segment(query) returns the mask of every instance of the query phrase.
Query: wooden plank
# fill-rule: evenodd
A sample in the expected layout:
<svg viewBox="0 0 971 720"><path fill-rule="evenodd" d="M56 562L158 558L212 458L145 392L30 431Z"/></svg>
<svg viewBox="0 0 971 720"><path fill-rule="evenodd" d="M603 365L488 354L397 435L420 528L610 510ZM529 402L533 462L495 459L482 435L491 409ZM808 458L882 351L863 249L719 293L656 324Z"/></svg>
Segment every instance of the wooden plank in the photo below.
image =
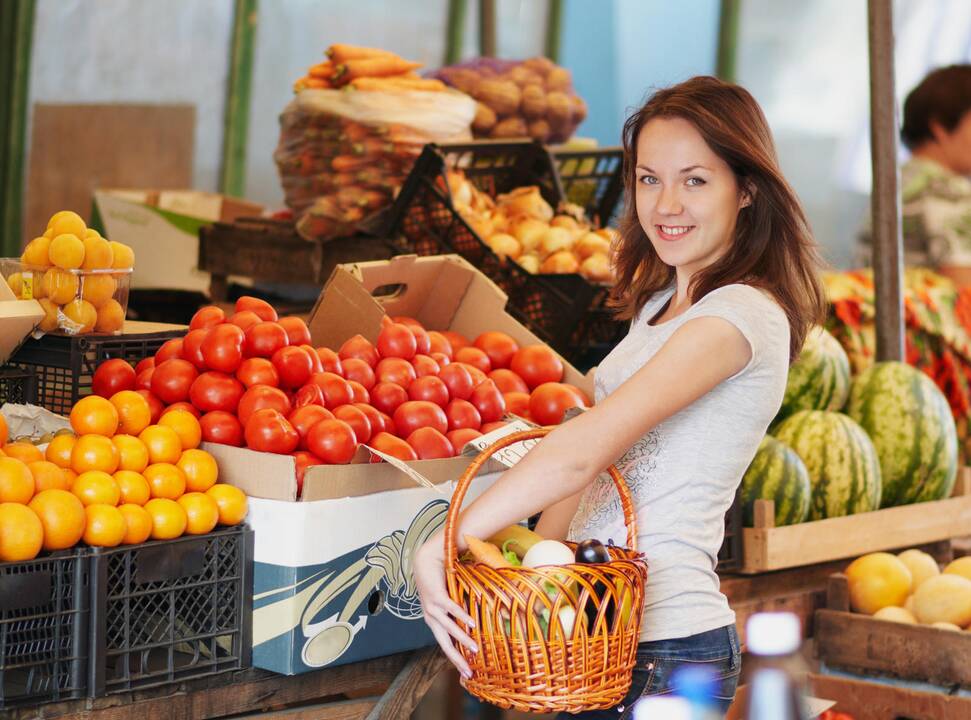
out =
<svg viewBox="0 0 971 720"><path fill-rule="evenodd" d="M409 717L439 673L448 665L448 661L437 647L431 647L415 652L377 704L367 716L367 720L395 720Z"/></svg>
<svg viewBox="0 0 971 720"><path fill-rule="evenodd" d="M837 701L834 710L851 714L857 720L898 720L905 718L912 720L967 720L971 715L971 698L950 696L943 694L920 692L888 685L815 674L811 674L809 678L816 696Z"/></svg>
<svg viewBox="0 0 971 720"><path fill-rule="evenodd" d="M827 591L827 609L843 612L850 613L850 605L848 581L845 575L838 574L831 577L828 582Z"/></svg>
<svg viewBox="0 0 971 720"><path fill-rule="evenodd" d="M234 716L225 720L241 720L258 717L276 720L363 720L378 702L378 698L363 698L357 699L304 706L266 713L258 713Z"/></svg>

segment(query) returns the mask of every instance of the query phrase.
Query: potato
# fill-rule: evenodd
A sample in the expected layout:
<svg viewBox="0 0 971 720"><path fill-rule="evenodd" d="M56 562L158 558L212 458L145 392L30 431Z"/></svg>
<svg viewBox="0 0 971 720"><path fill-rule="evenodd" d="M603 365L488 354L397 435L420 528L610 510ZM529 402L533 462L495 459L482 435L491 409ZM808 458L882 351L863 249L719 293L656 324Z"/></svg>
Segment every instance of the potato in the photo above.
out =
<svg viewBox="0 0 971 720"><path fill-rule="evenodd" d="M522 63L522 66L531 70L545 77L550 72L558 67L549 59L545 57L539 56L527 60Z"/></svg>
<svg viewBox="0 0 971 720"><path fill-rule="evenodd" d="M504 77L509 80L516 83L519 87L524 88L531 85L542 85L544 79L542 75L522 65L513 68L506 73Z"/></svg>
<svg viewBox="0 0 971 720"><path fill-rule="evenodd" d="M474 132L481 134L486 134L491 131L496 124L498 119L494 110L482 102L478 102L475 116L472 123L472 128Z"/></svg>
<svg viewBox="0 0 971 720"><path fill-rule="evenodd" d="M547 113L547 117L551 124L554 128L558 125L568 124L572 122L572 104L569 96L562 92L557 91L553 92L549 92L546 97L548 108Z"/></svg>
<svg viewBox="0 0 971 720"><path fill-rule="evenodd" d="M552 131L548 122L543 119L539 119L530 122L528 126L528 133L530 137L542 143L546 143L549 139Z"/></svg>
<svg viewBox="0 0 971 720"><path fill-rule="evenodd" d="M586 103L580 96L575 95L571 97L572 111L572 121L578 124L584 121L588 114L588 108Z"/></svg>
<svg viewBox="0 0 971 720"><path fill-rule="evenodd" d="M519 108L521 101L521 92L519 88L514 82L502 80L489 80L481 81L473 93L476 99L492 108L500 116L508 116L514 114ZM522 134L525 135L525 127Z"/></svg>
<svg viewBox="0 0 971 720"><path fill-rule="evenodd" d="M543 118L546 114L548 108L546 94L542 87L535 85L531 85L524 88L522 92L522 112L525 117L530 120L535 120Z"/></svg>
<svg viewBox="0 0 971 720"><path fill-rule="evenodd" d="M546 77L546 85L549 90L564 91L572 89L572 77L571 73L568 69L560 67L555 67L549 71Z"/></svg>
<svg viewBox="0 0 971 720"><path fill-rule="evenodd" d="M475 89L483 79L483 76L475 70L468 68L443 68L438 75L448 84L467 94L473 95Z"/></svg>
<svg viewBox="0 0 971 720"><path fill-rule="evenodd" d="M508 117L497 123L490 133L490 137L495 138L519 138L528 136L528 129L525 120L520 117Z"/></svg>

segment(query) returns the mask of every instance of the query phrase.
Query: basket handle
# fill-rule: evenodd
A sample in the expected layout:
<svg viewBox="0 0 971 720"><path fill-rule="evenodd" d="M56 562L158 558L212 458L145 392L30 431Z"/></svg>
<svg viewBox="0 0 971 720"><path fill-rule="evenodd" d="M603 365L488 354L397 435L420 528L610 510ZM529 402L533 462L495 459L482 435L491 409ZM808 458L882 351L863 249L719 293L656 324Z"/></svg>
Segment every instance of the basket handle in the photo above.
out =
<svg viewBox="0 0 971 720"><path fill-rule="evenodd" d="M473 460L460 477L447 512L444 528L444 538L445 568L448 575L454 574L457 557L456 543L457 519L466 494L476 474L495 452L509 446L522 441L545 437L550 431L544 428L538 428L510 434L499 439L483 451ZM636 552L637 529L633 501L628 487L624 478L614 465L610 465L606 470L612 479L620 497L627 530L627 545L630 550Z"/></svg>

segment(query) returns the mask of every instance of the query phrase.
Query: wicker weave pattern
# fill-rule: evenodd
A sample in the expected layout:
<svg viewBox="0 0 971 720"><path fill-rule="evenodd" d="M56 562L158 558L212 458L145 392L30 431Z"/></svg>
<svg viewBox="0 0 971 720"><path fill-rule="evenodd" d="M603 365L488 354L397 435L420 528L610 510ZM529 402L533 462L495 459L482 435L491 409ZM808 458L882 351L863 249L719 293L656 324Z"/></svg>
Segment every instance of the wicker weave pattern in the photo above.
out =
<svg viewBox="0 0 971 720"><path fill-rule="evenodd" d="M621 701L629 688L639 636L647 568L636 548L636 521L631 496L621 474L613 467L607 468L618 490L628 530L628 549L610 547L611 562L543 568L492 568L482 564L458 563L455 542L457 517L470 482L491 454L511 444L545 435L547 430L532 430L507 436L480 453L460 479L445 522L445 556L447 584L451 598L468 611L476 622L471 634L480 650L475 655L458 645L472 671L472 677L462 684L474 695L497 706L531 712L575 712L612 707ZM547 628L540 622L540 614L549 619Z"/></svg>

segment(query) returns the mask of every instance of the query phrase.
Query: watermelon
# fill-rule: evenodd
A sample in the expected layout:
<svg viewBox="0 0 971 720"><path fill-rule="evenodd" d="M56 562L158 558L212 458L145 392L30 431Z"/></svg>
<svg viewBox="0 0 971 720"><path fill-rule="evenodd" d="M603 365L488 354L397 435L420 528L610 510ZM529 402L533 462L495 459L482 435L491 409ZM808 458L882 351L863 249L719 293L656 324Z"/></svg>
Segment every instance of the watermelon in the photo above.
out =
<svg viewBox="0 0 971 720"><path fill-rule="evenodd" d="M881 480L879 459L873 444L864 429L847 415L831 411L803 410L784 420L776 429L774 437L792 448L804 462L810 478L811 490L809 521L876 510L880 507Z"/></svg>
<svg viewBox="0 0 971 720"><path fill-rule="evenodd" d="M741 485L741 498L743 505L744 523L747 527L754 525L754 503L756 499L774 500L775 506L775 526L782 526L804 522L808 514L811 489L808 472L803 462L795 451L775 438L766 436L761 443L755 457L744 475Z"/></svg>
<svg viewBox="0 0 971 720"><path fill-rule="evenodd" d="M861 373L853 382L847 411L870 435L879 457L883 486L882 507L941 499L949 497L954 486L958 465L958 444L955 423L947 400L935 383L922 372L902 362L880 362Z"/></svg>
<svg viewBox="0 0 971 720"><path fill-rule="evenodd" d="M823 410L838 411L842 409L847 399L850 386L850 364L846 352L835 338L823 328L816 326L808 333L799 357L790 367L786 389L781 407L773 423L778 423L801 410Z"/></svg>

